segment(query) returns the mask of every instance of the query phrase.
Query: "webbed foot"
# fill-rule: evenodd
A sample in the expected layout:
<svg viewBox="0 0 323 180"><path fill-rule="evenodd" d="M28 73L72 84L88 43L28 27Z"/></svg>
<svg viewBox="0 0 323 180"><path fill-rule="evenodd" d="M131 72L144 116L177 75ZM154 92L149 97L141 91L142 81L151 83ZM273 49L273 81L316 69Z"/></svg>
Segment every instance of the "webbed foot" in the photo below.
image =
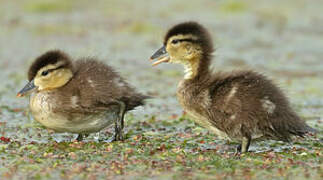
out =
<svg viewBox="0 0 323 180"><path fill-rule="evenodd" d="M78 134L77 138L75 139L78 141L83 141L84 137L86 137L90 135L88 134Z"/></svg>

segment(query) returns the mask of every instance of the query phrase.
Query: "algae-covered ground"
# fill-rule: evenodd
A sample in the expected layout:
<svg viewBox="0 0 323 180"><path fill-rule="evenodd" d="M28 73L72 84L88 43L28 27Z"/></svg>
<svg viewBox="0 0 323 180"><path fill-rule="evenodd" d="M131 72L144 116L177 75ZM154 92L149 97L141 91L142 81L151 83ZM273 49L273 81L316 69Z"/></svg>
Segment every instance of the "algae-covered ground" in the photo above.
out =
<svg viewBox="0 0 323 180"><path fill-rule="evenodd" d="M322 120L323 114L323 1L293 0L249 0L243 1L223 0L219 1L213 0L187 1L173 0L154 1L136 0L113 1L109 0L87 1L83 0L0 0L0 179L235 179L323 179L323 132ZM195 124L184 114L175 97L176 85L183 75L181 66L164 64L153 68L148 60L150 56L162 43L162 37L167 29L174 24L189 20L195 20L203 24L209 29L216 47L213 64L214 70L253 69L269 76L286 92L295 111L311 125L322 132L304 139L296 138L293 144L271 141L252 143L251 152L238 156L234 155L236 144L220 140L203 128ZM98 142L98 135L91 135L82 142L75 142L76 134L58 134L44 128L31 117L28 108L28 98L16 98L16 94L27 81L26 71L34 58L50 49L62 49L75 58L85 56L94 56L114 67L134 86L140 91L155 97L148 101L146 105L126 115L126 127L127 139L123 142ZM101 131L100 138L111 138L113 134L112 127Z"/></svg>

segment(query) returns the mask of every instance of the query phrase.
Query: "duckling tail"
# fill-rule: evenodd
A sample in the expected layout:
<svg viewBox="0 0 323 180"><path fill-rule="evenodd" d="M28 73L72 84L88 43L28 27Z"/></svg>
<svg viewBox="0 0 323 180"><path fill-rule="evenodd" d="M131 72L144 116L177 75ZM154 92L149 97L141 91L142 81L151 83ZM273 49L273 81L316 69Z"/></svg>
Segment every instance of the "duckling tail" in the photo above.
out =
<svg viewBox="0 0 323 180"><path fill-rule="evenodd" d="M320 132L318 130L311 127L304 122L306 121L299 121L302 123L299 123L297 127L294 127L294 129L290 129L290 133L298 136L303 137L312 133L316 133Z"/></svg>
<svg viewBox="0 0 323 180"><path fill-rule="evenodd" d="M307 133L318 133L319 131L318 130L311 127L307 125L306 125L305 129Z"/></svg>
<svg viewBox="0 0 323 180"><path fill-rule="evenodd" d="M145 104L145 100L153 98L150 96L148 96L140 94L136 94L134 95L129 98L128 97L126 101L127 103L127 111L129 110L133 110L135 107L144 105Z"/></svg>
<svg viewBox="0 0 323 180"><path fill-rule="evenodd" d="M281 140L288 142L291 140L290 137L292 135L302 137L304 137L312 133L316 133L319 131L315 129L306 124L306 122L298 116L295 112L290 109L289 110L280 112L279 113L277 117L279 117L279 120L274 121L273 126L275 130L276 134L277 137Z"/></svg>

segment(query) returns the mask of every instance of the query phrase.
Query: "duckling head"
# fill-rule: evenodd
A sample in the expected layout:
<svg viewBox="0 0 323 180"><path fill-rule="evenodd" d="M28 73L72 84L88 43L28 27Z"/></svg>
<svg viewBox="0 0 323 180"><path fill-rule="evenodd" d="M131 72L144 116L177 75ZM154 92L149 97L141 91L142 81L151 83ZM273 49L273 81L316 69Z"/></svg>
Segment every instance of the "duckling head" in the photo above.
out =
<svg viewBox="0 0 323 180"><path fill-rule="evenodd" d="M150 59L153 60L157 60L153 64L153 66L157 65L164 62L175 63L183 64L187 72L185 76L191 76L199 71L203 67L208 67L211 59L211 55L213 51L213 45L209 34L207 30L201 25L195 22L186 22L173 26L166 34L164 41L163 46L152 55Z"/></svg>
<svg viewBox="0 0 323 180"><path fill-rule="evenodd" d="M64 53L55 49L54 51L49 51L38 57L32 64L29 69L28 73L28 77L29 81L25 87L20 91L18 92L17 96L20 97L33 90L36 89L39 91L50 90L58 88L63 86L72 78L73 74L73 70L72 63L69 57Z"/></svg>

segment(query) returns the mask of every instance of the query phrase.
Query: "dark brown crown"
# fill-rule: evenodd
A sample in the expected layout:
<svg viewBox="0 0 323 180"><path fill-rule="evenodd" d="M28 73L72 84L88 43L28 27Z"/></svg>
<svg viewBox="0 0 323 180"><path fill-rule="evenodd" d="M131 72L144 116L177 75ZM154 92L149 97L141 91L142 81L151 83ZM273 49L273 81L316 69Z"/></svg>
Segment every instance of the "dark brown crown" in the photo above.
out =
<svg viewBox="0 0 323 180"><path fill-rule="evenodd" d="M190 34L195 36L199 39L192 41L196 43L197 43L201 44L200 45L203 49L204 55L208 55L212 53L213 51L213 46L211 38L208 32L203 26L196 22L185 22L176 25L169 30L166 35L164 39L164 44L165 46L167 42L170 37L177 35L186 35Z"/></svg>
<svg viewBox="0 0 323 180"><path fill-rule="evenodd" d="M62 61L63 62L61 66L58 68L68 68L72 69L72 64L68 55L61 51L57 50L53 50L45 53L37 58L36 59L32 64L29 69L28 74L28 78L30 82L36 75L39 70L44 67L50 64L55 64L60 61Z"/></svg>

